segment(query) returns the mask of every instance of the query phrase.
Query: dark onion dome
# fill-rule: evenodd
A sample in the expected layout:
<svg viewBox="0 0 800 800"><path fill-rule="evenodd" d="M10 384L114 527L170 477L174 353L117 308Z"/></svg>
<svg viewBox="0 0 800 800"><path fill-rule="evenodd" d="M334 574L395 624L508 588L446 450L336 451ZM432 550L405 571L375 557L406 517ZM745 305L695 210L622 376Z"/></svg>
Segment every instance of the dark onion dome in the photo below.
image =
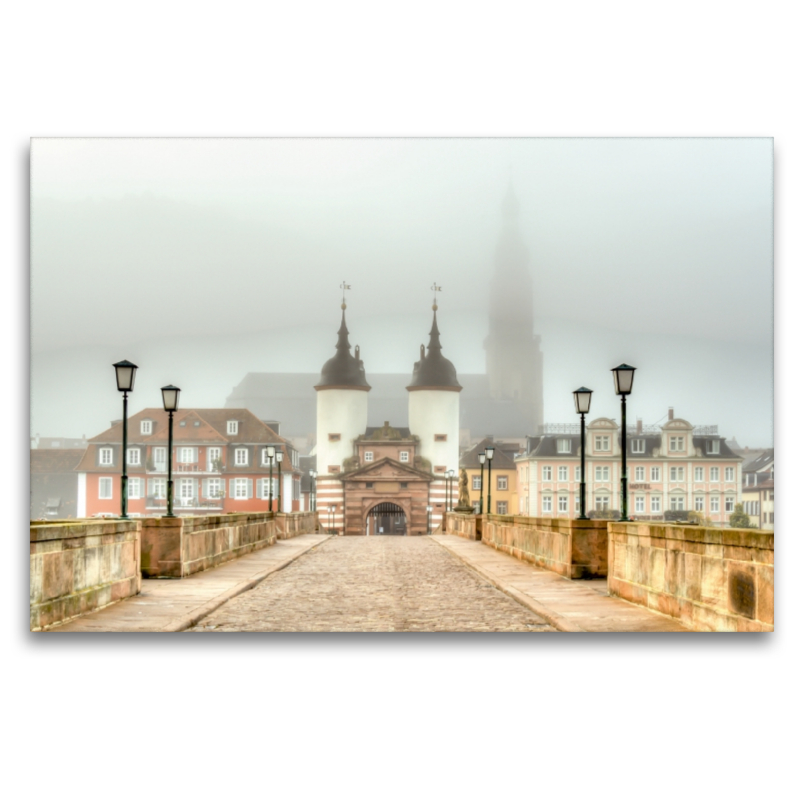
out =
<svg viewBox="0 0 800 800"><path fill-rule="evenodd" d="M363 362L360 358L360 351L357 345L355 349L355 356L351 355L345 316L346 303L342 303L342 321L338 333L338 341L336 347L337 353L323 365L319 382L314 388L318 390L329 388L354 388L368 392L371 388L367 382Z"/></svg>
<svg viewBox="0 0 800 800"><path fill-rule="evenodd" d="M424 344L420 346L420 360L415 363L411 382L406 388L410 391L426 389L461 391L462 386L458 383L456 370L452 362L442 356L436 314L438 306L434 303L433 307L434 315L427 355L426 357Z"/></svg>

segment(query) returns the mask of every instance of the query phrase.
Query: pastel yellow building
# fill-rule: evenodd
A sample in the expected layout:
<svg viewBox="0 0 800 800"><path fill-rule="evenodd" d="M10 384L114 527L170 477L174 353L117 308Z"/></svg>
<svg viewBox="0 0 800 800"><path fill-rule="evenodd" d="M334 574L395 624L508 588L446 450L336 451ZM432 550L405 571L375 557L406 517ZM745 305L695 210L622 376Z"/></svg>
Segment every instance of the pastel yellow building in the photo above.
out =
<svg viewBox="0 0 800 800"><path fill-rule="evenodd" d="M513 459L519 448L517 444L494 441L492 437L486 437L461 456L460 467L465 469L467 474L470 501L477 514L480 510L481 496L481 465L479 456L486 452L486 447L494 447L491 469L491 488L489 484L489 468L488 459L483 466L483 511L498 514L518 514L517 483L517 469ZM487 506L491 499L491 509Z"/></svg>

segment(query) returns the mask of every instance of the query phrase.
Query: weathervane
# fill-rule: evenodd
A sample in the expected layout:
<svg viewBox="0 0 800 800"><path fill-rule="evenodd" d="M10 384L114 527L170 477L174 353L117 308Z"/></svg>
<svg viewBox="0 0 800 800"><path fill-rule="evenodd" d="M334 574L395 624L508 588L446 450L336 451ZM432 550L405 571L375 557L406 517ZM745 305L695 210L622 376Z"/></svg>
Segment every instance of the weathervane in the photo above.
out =
<svg viewBox="0 0 800 800"><path fill-rule="evenodd" d="M345 292L351 289L351 286L344 281L343 281L339 288L341 288L343 292L342 299L342 304L341 306L343 310L346 309L346 305Z"/></svg>
<svg viewBox="0 0 800 800"><path fill-rule="evenodd" d="M433 292L433 309L435 312L438 308L436 301L436 292L442 292L442 287L438 285L434 282L431 288Z"/></svg>

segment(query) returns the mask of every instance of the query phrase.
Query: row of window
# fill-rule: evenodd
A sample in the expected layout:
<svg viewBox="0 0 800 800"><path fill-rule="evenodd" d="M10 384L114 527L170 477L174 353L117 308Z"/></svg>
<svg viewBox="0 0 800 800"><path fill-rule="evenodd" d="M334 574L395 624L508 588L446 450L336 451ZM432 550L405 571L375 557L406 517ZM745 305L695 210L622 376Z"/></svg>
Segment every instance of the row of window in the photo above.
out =
<svg viewBox="0 0 800 800"><path fill-rule="evenodd" d="M594 435L594 452L611 452L611 435ZM686 436L669 436L669 452L686 452ZM570 453L572 448L572 439L556 439L556 449L558 453ZM631 453L644 453L646 448L646 439L631 439ZM706 453L711 454L719 454L719 440L708 440L706 444Z"/></svg>
<svg viewBox="0 0 800 800"><path fill-rule="evenodd" d="M646 497L642 495L635 495L633 499L633 509L635 513L646 513ZM681 511L685 510L685 498L681 496L674 496L669 498L670 510ZM662 499L660 495L650 495L650 513L662 513ZM606 495L602 495L595 498L595 509L600 510L607 510L610 506L610 498ZM554 496L548 495L542 495L542 513L552 513ZM720 513L720 497L712 495L709 499L709 513ZM564 513L568 511L568 495L560 495L556 498L559 513ZM694 511L705 512L705 498L697 495L694 499ZM724 506L726 514L734 511L735 497L724 497ZM576 495L574 500L576 512L580 507L580 497Z"/></svg>
<svg viewBox="0 0 800 800"><path fill-rule="evenodd" d="M508 490L508 476L502 475L498 475L496 478L496 487L498 491L504 491ZM481 479L480 475L473 475L472 480L472 490L477 491L481 490Z"/></svg>
<svg viewBox="0 0 800 800"><path fill-rule="evenodd" d="M197 480L188 478L176 480L176 497L183 499L197 499L199 488L202 492L202 497L206 499L220 499L225 497L225 481L221 478L204 479L199 487ZM235 478L230 480L230 496L236 499L249 499L253 497L252 478ZM147 496L157 499L166 499L167 482L165 478L147 479ZM113 491L114 477L100 477L98 487L98 498L102 500L113 499ZM144 479L133 477L128 479L128 498L133 499L142 499L145 484ZM256 479L256 499L268 499L270 492L270 482L268 478ZM278 479L272 478L272 496L277 499L278 491Z"/></svg>
<svg viewBox="0 0 800 800"><path fill-rule="evenodd" d="M175 452L176 463L183 464L197 464L199 459L199 447L176 447ZM153 447L152 454L155 469L162 469L166 472L167 458L167 447ZM249 466L249 447L234 448L234 465L239 466ZM141 466L142 448L132 447L127 449L127 465L132 466ZM222 463L222 447L207 447L207 464L212 468L216 462ZM109 447L101 447L99 451L99 464L103 466L113 466L113 449ZM261 451L262 455L261 466L269 466L270 462L265 446ZM295 452L291 450L292 462L295 463Z"/></svg>
<svg viewBox="0 0 800 800"><path fill-rule="evenodd" d="M409 463L410 455L409 451L401 451L399 454L399 461L403 463ZM374 451L364 451L364 462L373 462L374 458Z"/></svg>
<svg viewBox="0 0 800 800"><path fill-rule="evenodd" d="M669 475L670 482L685 482L685 468L681 466L670 466ZM595 466L595 482L610 481L610 465ZM646 466L636 466L633 471L633 481L643 483L646 479ZM541 466L541 482L551 482L553 478L553 466ZM564 482L569 480L569 466L563 465L557 468L557 480ZM694 482L705 482L705 466L694 466ZM651 466L650 471L650 482L661 482L661 466ZM720 482L720 467L709 467L709 482ZM735 482L735 467L724 467L724 482ZM580 466L574 466L574 481L580 481Z"/></svg>
<svg viewBox="0 0 800 800"><path fill-rule="evenodd" d="M142 420L140 423L140 433L143 435L151 435L153 431L153 420ZM229 420L226 427L227 433L235 435L238 434L238 421ZM183 420L178 424L184 427L187 421ZM195 421L195 425L199 427L199 421Z"/></svg>

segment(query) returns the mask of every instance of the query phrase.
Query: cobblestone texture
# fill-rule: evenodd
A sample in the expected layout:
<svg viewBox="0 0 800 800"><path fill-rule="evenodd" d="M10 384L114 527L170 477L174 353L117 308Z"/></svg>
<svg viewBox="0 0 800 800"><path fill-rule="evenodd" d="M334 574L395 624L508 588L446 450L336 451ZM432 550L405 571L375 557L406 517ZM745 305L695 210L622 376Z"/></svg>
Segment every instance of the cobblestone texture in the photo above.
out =
<svg viewBox="0 0 800 800"><path fill-rule="evenodd" d="M253 589L234 598L199 623L191 632L286 631L452 631L515 631L530 632L555 631L544 620L489 584L443 548L426 537L376 537L337 537L315 548L284 569L272 575Z"/></svg>

